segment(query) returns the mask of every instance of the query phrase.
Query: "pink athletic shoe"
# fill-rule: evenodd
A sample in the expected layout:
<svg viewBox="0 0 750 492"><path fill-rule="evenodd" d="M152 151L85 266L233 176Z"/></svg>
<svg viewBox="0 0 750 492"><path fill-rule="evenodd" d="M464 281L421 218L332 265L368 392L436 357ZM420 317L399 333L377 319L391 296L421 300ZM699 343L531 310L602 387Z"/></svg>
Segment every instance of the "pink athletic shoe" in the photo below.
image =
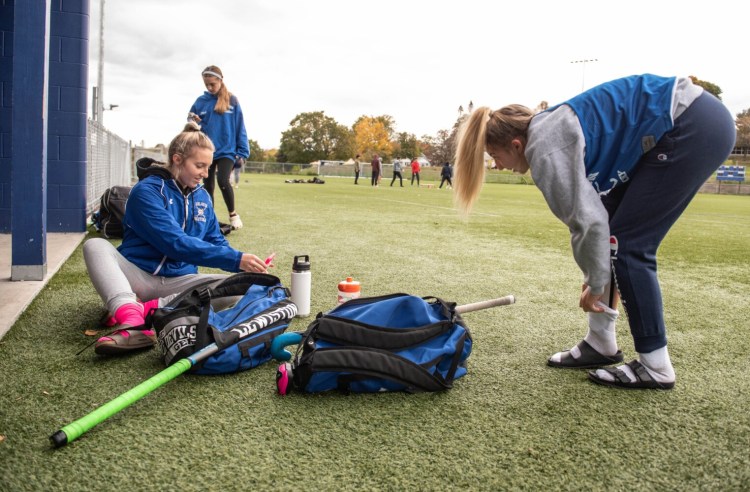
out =
<svg viewBox="0 0 750 492"><path fill-rule="evenodd" d="M154 330L147 330L141 329L145 326L144 313L144 305L138 303L132 304L133 303L120 306L113 317L116 324L116 330L112 333L97 340L94 349L95 353L102 355L119 355L154 346L156 339Z"/></svg>

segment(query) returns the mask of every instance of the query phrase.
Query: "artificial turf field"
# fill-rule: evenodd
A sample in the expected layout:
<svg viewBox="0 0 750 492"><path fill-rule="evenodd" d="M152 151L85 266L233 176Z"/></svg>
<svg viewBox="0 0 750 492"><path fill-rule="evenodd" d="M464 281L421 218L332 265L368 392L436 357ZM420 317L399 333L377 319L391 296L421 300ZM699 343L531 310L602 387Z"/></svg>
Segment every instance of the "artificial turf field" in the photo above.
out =
<svg viewBox="0 0 750 492"><path fill-rule="evenodd" d="M91 349L74 355L94 338L83 333L96 325L103 308L88 279L79 247L0 343L0 490L681 490L750 490L750 274L750 197L699 194L662 244L658 257L671 355L679 379L670 392L617 390L589 384L583 371L552 369L545 365L548 355L574 345L585 334L585 316L577 307L582 278L572 258L566 228L554 218L534 186L488 184L468 222L453 211L451 190L388 186L389 178L377 188L345 178L327 178L325 185L284 183L290 176L245 174L235 194L245 227L227 236L234 246L262 257L276 251L275 273L288 285L294 254L309 254L312 265L312 314L335 307L338 282L350 275L361 282L364 296L401 292L438 297L462 304L514 293L517 304L464 315L475 342L466 375L449 391L437 394L275 395L275 362L243 373L214 377L183 375L98 426L64 448L52 450L47 436L165 368L156 349L121 358L100 358ZM617 337L627 360L636 357L622 308ZM293 321L290 330L303 330L313 317ZM226 221L226 210L217 203L219 219Z"/></svg>

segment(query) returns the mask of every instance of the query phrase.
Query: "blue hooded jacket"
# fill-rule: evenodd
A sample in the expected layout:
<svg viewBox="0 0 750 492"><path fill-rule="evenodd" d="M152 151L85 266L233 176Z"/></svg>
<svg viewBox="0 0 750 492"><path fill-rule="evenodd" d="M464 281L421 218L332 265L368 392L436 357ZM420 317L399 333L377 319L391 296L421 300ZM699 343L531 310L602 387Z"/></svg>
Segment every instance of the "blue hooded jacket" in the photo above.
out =
<svg viewBox="0 0 750 492"><path fill-rule="evenodd" d="M249 148L242 110L236 97L232 95L230 99L230 107L225 113L219 114L214 111L218 98L206 91L195 102L189 111L198 115L201 119L200 123L202 131L210 138L216 148L213 159L230 158L233 162L236 156L249 158Z"/></svg>
<svg viewBox="0 0 750 492"><path fill-rule="evenodd" d="M198 266L219 268L229 272L238 272L242 253L231 247L221 232L207 191L200 185L184 193L167 169L159 166L152 166L132 189L126 205L123 242L117 249L125 258L146 272L154 275L173 277L198 273Z"/></svg>

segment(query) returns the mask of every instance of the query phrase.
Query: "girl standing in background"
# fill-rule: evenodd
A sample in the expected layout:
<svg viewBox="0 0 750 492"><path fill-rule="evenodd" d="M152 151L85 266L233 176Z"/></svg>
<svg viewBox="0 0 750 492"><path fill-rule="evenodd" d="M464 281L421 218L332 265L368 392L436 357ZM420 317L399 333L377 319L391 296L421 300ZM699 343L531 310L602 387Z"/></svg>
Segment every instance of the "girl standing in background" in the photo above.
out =
<svg viewBox="0 0 750 492"><path fill-rule="evenodd" d="M249 158L249 148L242 110L236 97L227 88L223 80L223 74L219 67L212 65L201 71L206 90L195 102L189 112L188 119L200 124L202 130L212 141L216 149L204 185L213 203L214 197L215 175L229 214L229 221L233 229L238 229L244 226L235 208L235 198L230 178L236 159L245 159Z"/></svg>

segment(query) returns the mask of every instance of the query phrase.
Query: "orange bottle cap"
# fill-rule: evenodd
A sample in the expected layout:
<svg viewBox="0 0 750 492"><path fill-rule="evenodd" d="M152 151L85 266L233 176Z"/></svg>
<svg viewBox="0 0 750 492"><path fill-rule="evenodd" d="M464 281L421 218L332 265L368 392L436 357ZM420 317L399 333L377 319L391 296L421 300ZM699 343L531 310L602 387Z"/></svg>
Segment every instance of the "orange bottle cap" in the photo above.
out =
<svg viewBox="0 0 750 492"><path fill-rule="evenodd" d="M338 284L339 291L344 292L360 292L360 282L354 281L352 277L347 277L346 281L343 281Z"/></svg>

